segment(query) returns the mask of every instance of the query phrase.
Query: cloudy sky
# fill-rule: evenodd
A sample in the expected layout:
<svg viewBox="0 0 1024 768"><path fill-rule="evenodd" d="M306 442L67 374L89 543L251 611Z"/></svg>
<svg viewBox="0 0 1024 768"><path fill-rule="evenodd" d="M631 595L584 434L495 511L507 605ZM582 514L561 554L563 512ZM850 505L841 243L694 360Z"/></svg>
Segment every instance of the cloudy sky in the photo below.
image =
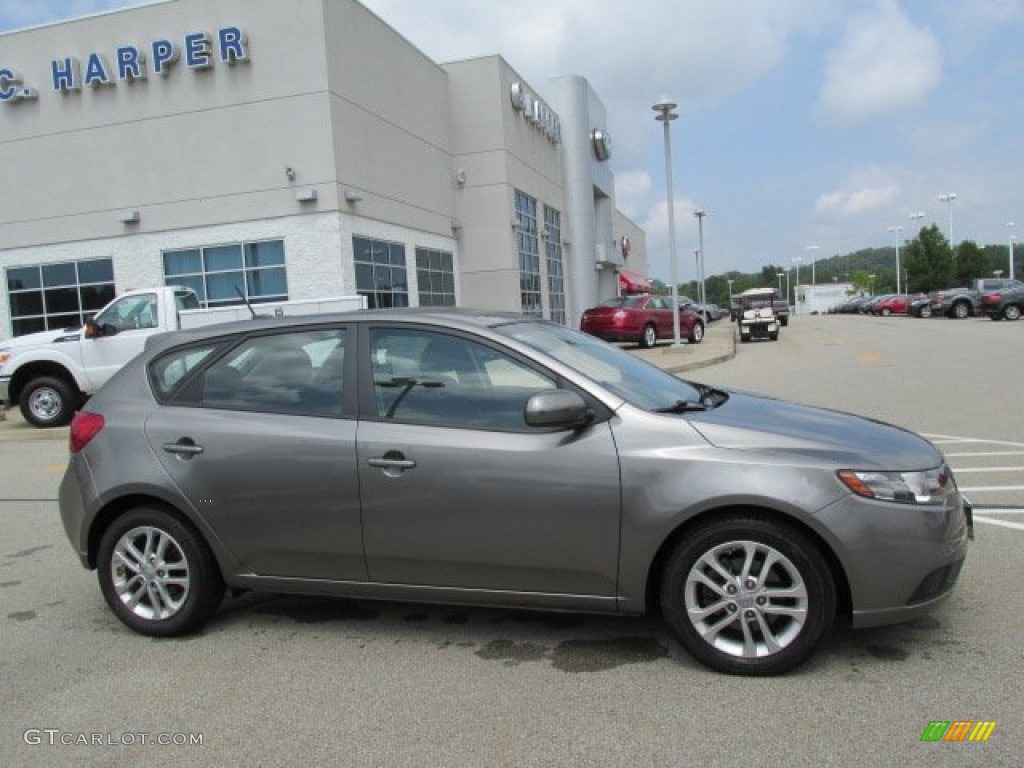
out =
<svg viewBox="0 0 1024 768"><path fill-rule="evenodd" d="M366 5L434 60L443 61L499 53L543 96L551 77L573 74L586 76L608 109L618 206L647 231L651 275L669 276L662 130L650 106L666 94L678 103L679 119L671 124L680 280L692 279L696 231L695 209L705 209L706 272L753 271L768 263L786 264L895 242L889 227L904 226L903 237L912 237L920 223L938 223L948 236L950 206L937 198L953 191L954 239L1006 244L1010 232L1024 229L1024 0L542 0L363 0ZM115 0L4 0L0 7L0 31L137 3Z"/></svg>

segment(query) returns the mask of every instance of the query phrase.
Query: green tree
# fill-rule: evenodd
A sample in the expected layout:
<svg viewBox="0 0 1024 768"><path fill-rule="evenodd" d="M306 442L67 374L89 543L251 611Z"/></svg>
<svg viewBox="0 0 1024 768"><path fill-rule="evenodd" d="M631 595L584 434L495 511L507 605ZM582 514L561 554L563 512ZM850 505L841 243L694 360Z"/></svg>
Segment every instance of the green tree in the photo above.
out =
<svg viewBox="0 0 1024 768"><path fill-rule="evenodd" d="M955 285L967 285L975 278L990 276L994 270L992 257L975 243L968 240L961 243L957 248L955 263Z"/></svg>
<svg viewBox="0 0 1024 768"><path fill-rule="evenodd" d="M908 274L908 279L916 291L931 291L949 287L953 284L954 274L952 254L948 242L935 224L921 229L916 239L909 242L905 249L903 262Z"/></svg>

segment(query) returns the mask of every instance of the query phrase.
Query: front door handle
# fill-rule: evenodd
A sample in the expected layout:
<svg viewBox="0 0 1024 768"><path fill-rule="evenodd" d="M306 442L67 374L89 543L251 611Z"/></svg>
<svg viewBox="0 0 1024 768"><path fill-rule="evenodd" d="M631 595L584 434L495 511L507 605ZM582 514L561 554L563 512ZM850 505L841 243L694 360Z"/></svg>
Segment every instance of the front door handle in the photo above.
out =
<svg viewBox="0 0 1024 768"><path fill-rule="evenodd" d="M398 474L407 469L415 468L417 464L415 460L406 459L403 453L399 451L392 450L379 457L372 457L367 460L367 464L371 467L384 469L386 474L393 475Z"/></svg>
<svg viewBox="0 0 1024 768"><path fill-rule="evenodd" d="M203 447L195 443L192 438L184 437L173 443L164 443L162 447L165 452L178 455L184 459L188 459L195 455L203 453Z"/></svg>

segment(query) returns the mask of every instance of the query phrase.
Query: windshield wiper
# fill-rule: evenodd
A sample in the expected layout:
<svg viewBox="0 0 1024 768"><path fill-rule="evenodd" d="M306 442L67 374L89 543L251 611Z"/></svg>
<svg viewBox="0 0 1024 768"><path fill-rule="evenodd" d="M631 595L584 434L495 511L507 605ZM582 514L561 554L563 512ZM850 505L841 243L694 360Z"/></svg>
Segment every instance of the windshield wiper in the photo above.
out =
<svg viewBox="0 0 1024 768"><path fill-rule="evenodd" d="M686 412L701 411L708 410L709 405L704 402L691 401L687 400L678 400L672 405L652 410L655 413L664 413L681 414Z"/></svg>

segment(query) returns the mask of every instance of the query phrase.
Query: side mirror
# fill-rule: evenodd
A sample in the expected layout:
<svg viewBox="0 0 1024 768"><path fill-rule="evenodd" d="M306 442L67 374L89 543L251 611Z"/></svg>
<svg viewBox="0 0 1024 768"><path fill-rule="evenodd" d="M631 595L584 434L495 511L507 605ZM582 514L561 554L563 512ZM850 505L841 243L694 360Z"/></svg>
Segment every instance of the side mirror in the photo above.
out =
<svg viewBox="0 0 1024 768"><path fill-rule="evenodd" d="M104 336L112 336L117 334L117 327L110 323L97 324L94 320L90 319L85 322L84 329L84 338L96 338Z"/></svg>
<svg viewBox="0 0 1024 768"><path fill-rule="evenodd" d="M568 390L549 390L530 396L525 408L525 420L528 426L539 428L553 428L574 429L586 426L593 420L594 414L579 394Z"/></svg>

